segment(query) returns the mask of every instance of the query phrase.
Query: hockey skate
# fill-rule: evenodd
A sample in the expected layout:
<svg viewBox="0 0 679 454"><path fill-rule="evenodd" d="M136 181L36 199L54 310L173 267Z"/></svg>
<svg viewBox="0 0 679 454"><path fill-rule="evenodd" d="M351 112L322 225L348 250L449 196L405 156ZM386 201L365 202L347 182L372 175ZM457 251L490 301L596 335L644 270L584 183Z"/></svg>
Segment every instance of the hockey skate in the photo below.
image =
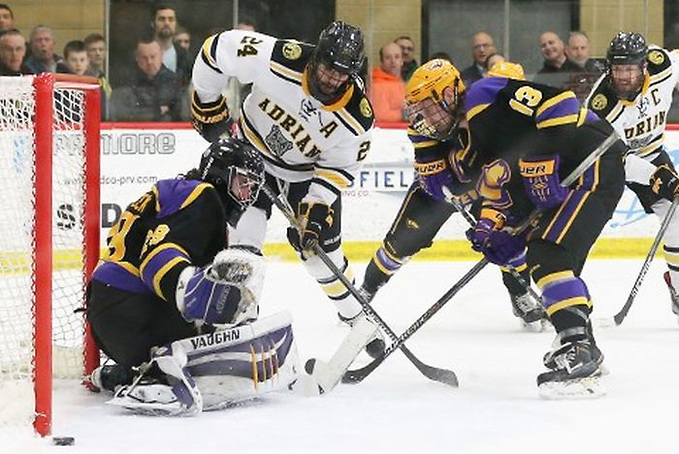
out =
<svg viewBox="0 0 679 454"><path fill-rule="evenodd" d="M385 349L386 346L384 340L382 332L378 329L375 333L374 338L369 341L365 346L365 350L368 355L373 358L377 358ZM340 321L352 327L355 325L358 320L363 314L363 312L359 312L356 316L349 318L344 317L339 312L338 315Z"/></svg>
<svg viewBox="0 0 679 454"><path fill-rule="evenodd" d="M543 360L544 364L550 371L539 374L537 379L540 395L546 399L572 399L595 398L605 395L605 391L598 380L605 372L602 364L604 357L602 353L596 345L588 340L583 340L566 343L546 354Z"/></svg>
<svg viewBox="0 0 679 454"><path fill-rule="evenodd" d="M540 300L536 300L527 292L521 295L510 295L513 314L520 319L524 328L528 331L539 332L544 330L550 325L545 311Z"/></svg>
<svg viewBox="0 0 679 454"><path fill-rule="evenodd" d="M98 367L84 380L84 385L90 390L94 392L99 392L103 390L114 392L121 386L130 385L134 380L136 373L132 368L127 367L116 364L106 364Z"/></svg>
<svg viewBox="0 0 679 454"><path fill-rule="evenodd" d="M668 287L670 293L671 299L671 307L672 311L675 315L679 316L679 295L675 289L672 284L670 275L668 270L663 275L665 281Z"/></svg>

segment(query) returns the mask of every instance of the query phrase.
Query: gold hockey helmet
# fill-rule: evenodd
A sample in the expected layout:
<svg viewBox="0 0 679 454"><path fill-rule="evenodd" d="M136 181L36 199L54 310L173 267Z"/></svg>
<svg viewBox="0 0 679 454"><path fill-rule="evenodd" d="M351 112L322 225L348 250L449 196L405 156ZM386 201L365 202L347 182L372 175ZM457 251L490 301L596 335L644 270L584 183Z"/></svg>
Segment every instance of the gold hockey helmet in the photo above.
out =
<svg viewBox="0 0 679 454"><path fill-rule="evenodd" d="M525 80L525 75L524 70L521 64L509 62L499 62L493 65L487 73L487 76L492 77L502 77L521 80Z"/></svg>
<svg viewBox="0 0 679 454"><path fill-rule="evenodd" d="M451 134L459 122L462 109L462 99L465 88L458 70L448 60L434 59L419 67L412 75L406 86L406 115L411 127L421 135L437 139L443 139ZM443 92L450 87L450 95L446 97Z"/></svg>

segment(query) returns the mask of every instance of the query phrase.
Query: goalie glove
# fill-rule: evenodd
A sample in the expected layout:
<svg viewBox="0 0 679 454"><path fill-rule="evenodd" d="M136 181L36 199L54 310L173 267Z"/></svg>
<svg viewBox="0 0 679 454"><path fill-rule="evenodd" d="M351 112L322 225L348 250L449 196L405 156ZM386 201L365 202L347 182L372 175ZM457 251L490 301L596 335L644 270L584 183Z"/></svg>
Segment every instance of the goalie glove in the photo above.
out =
<svg viewBox="0 0 679 454"><path fill-rule="evenodd" d="M673 201L679 194L679 177L675 171L671 167L664 163L663 165L659 166L651 176L650 181L651 190L656 194L668 200Z"/></svg>
<svg viewBox="0 0 679 454"><path fill-rule="evenodd" d="M235 135L235 131L236 126L231 117L225 98L221 94L216 101L204 103L199 99L198 95L195 91L192 96L191 109L192 119L191 121L194 128L203 138L209 142L214 142L225 136L231 137Z"/></svg>
<svg viewBox="0 0 679 454"><path fill-rule="evenodd" d="M234 247L219 252L215 257L212 264L202 268L188 267L182 271L178 280L176 295L177 307L186 320L200 326L204 324L214 325L218 328L230 327L256 318L258 313L258 301L263 279L264 260L262 256L243 248Z"/></svg>

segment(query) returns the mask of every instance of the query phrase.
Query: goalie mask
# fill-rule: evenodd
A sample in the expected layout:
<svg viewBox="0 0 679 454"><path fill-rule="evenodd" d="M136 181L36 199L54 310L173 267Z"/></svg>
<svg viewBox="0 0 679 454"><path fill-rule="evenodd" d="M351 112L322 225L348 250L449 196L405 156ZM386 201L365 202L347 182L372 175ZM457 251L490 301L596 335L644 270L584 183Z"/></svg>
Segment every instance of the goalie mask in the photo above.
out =
<svg viewBox="0 0 679 454"><path fill-rule="evenodd" d="M458 71L450 62L440 59L435 59L426 63L415 71L406 86L406 106L405 114L411 128L421 135L439 140L445 139L453 133L460 121L462 114L462 104L465 88Z"/></svg>
<svg viewBox="0 0 679 454"><path fill-rule="evenodd" d="M264 180L264 166L261 156L252 146L236 138L228 138L212 143L204 153L201 159L199 170L201 179L215 186L219 191L223 201L227 207L235 204L238 209L243 210L251 205L257 200L261 186Z"/></svg>
<svg viewBox="0 0 679 454"><path fill-rule="evenodd" d="M611 84L614 90L618 93L619 97L630 100L634 99L641 89L644 80L647 63L646 62L648 51L648 47L644 38L641 34L632 32L619 32L610 43L606 55L608 70Z"/></svg>
<svg viewBox="0 0 679 454"><path fill-rule="evenodd" d="M324 104L328 104L336 100L346 92L350 85L353 77L359 72L364 60L364 45L362 32L359 28L340 21L335 21L323 30L306 71L309 94Z"/></svg>

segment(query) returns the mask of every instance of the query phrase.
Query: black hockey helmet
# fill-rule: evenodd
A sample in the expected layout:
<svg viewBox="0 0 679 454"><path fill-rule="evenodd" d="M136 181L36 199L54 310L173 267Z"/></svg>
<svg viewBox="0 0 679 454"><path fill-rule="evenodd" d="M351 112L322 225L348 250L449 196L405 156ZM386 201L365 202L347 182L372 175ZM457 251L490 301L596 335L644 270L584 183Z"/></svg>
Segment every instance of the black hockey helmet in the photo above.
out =
<svg viewBox="0 0 679 454"><path fill-rule="evenodd" d="M311 69L308 74L309 88L311 95L322 102L329 102L340 96L347 88L353 76L358 73L364 63L364 45L363 34L359 28L341 21L333 22L321 32L318 42L311 59ZM325 67L349 76L348 80L331 93L327 93L321 90L316 69L319 63L323 63Z"/></svg>
<svg viewBox="0 0 679 454"><path fill-rule="evenodd" d="M619 64L623 65L632 64L644 64L648 53L648 47L645 39L641 34L633 32L618 32L611 41L607 50L606 59L609 66Z"/></svg>
<svg viewBox="0 0 679 454"><path fill-rule="evenodd" d="M236 138L228 138L215 141L206 149L201 158L199 169L200 179L210 183L218 189L226 206L234 204L242 210L250 206L257 200L261 186L264 181L264 164L259 152L250 145Z"/></svg>

